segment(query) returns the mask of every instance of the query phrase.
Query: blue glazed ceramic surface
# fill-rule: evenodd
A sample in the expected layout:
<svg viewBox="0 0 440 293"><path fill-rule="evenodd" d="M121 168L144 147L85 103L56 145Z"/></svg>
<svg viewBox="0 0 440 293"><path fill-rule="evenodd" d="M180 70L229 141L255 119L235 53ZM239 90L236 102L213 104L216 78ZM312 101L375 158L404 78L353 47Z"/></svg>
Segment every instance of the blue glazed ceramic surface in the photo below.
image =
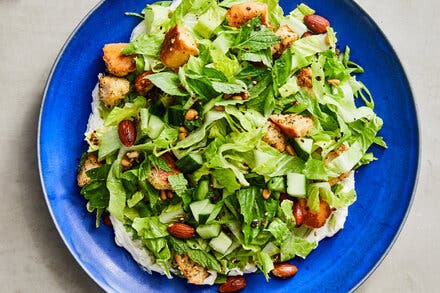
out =
<svg viewBox="0 0 440 293"><path fill-rule="evenodd" d="M353 60L364 67L365 73L359 77L369 88L375 99L377 113L384 119L384 127L381 133L390 148L386 150L375 148L371 149L379 160L356 172L356 186L359 198L350 208L345 228L334 237L321 242L318 248L305 260L296 259L292 262L300 268L298 274L290 280L272 279L268 284L260 273L247 276L248 285L244 292L258 292L265 290L272 292L345 292L355 289L378 264L391 246L403 223L411 202L417 175L419 155L419 135L414 101L406 76L394 51L380 30L367 14L350 0L337 0L315 1L304 1L329 20L337 33L339 47L351 46ZM111 292L216 292L217 288L191 286L178 277L171 280L157 274L150 275L141 269L126 251L116 246L112 230L106 226L96 229L94 215L86 212L85 203L76 184L76 170L81 154L86 148L83 137L90 111L91 92L96 83L98 73L104 71L101 47L106 43L128 41L131 31L140 19L123 15L128 11L140 12L146 3L142 1L126 1L106 0L90 13L73 34L58 58L48 82L41 110L38 147L41 179L47 203L58 230L71 252L87 273L105 290ZM280 1L286 12L294 8L298 1Z"/></svg>

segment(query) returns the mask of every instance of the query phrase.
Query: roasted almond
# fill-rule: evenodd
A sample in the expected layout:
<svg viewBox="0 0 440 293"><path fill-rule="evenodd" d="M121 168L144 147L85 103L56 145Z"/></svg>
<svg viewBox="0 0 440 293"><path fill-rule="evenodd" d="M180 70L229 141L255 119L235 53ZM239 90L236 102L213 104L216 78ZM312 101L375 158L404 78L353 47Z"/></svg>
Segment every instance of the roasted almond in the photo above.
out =
<svg viewBox="0 0 440 293"><path fill-rule="evenodd" d="M105 215L103 218L103 222L106 226L111 227L113 226L109 215Z"/></svg>
<svg viewBox="0 0 440 293"><path fill-rule="evenodd" d="M292 277L296 274L298 270L297 267L291 264L287 263L277 263L279 264L274 264L274 270L273 268L272 273L275 277L282 278L288 278Z"/></svg>
<svg viewBox="0 0 440 293"><path fill-rule="evenodd" d="M281 194L279 199L280 203L284 201L285 200L287 200L294 201L292 197L290 197L287 193L283 193Z"/></svg>
<svg viewBox="0 0 440 293"><path fill-rule="evenodd" d="M168 232L173 236L180 239L187 239L191 238L195 236L195 229L192 227L186 224L182 223L176 223L169 225L167 228Z"/></svg>
<svg viewBox="0 0 440 293"><path fill-rule="evenodd" d="M313 35L313 33L309 31L305 32L302 36L302 38L305 38Z"/></svg>
<svg viewBox="0 0 440 293"><path fill-rule="evenodd" d="M153 73L152 71L147 71L145 72L144 72L137 77L135 83L135 88L138 93L144 96L149 91L153 88L154 84L148 79L145 77Z"/></svg>
<svg viewBox="0 0 440 293"><path fill-rule="evenodd" d="M219 286L219 292L223 293L234 292L238 291L246 287L246 281L244 277L242 276L232 276L228 277L225 283Z"/></svg>
<svg viewBox="0 0 440 293"><path fill-rule="evenodd" d="M322 34L327 32L327 27L331 26L330 25L330 23L328 20L321 16L314 14L310 15L308 15L304 17L304 23L311 32L318 34Z"/></svg>
<svg viewBox="0 0 440 293"><path fill-rule="evenodd" d="M119 123L118 128L118 133L120 140L124 146L129 147L133 145L134 145L136 138L137 133L136 132L136 126L134 122L130 120L124 120Z"/></svg>
<svg viewBox="0 0 440 293"><path fill-rule="evenodd" d="M299 199L294 202L294 203L292 211L293 211L293 215L295 219L296 223L296 226L300 226L304 222L304 218L307 211L306 212L306 207L307 203L305 199Z"/></svg>

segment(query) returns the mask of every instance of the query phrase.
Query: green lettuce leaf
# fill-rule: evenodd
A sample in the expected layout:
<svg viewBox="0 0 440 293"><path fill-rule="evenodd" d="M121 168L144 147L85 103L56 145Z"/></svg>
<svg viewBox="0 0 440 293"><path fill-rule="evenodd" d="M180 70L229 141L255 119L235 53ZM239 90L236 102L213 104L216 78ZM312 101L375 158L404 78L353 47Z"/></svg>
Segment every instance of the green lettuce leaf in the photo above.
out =
<svg viewBox="0 0 440 293"><path fill-rule="evenodd" d="M191 249L187 251L189 257L195 262L206 268L215 270L216 271L220 271L221 269L220 265L218 262L212 255L205 251L201 250L195 250Z"/></svg>
<svg viewBox="0 0 440 293"><path fill-rule="evenodd" d="M133 41L126 46L121 52L126 55L132 55L139 54L146 55L152 57L158 57L164 39L164 35L160 34L142 34Z"/></svg>
<svg viewBox="0 0 440 293"><path fill-rule="evenodd" d="M161 73L157 73L149 75L148 78L152 83L166 93L170 95L179 96L186 96L187 92L183 91L180 86L180 80L178 75L174 73L170 72L159 72Z"/></svg>
<svg viewBox="0 0 440 293"><path fill-rule="evenodd" d="M159 221L159 217L146 217L144 218L136 218L133 220L132 227L136 230L137 234L145 239L152 239L164 237L169 235L167 229L167 225Z"/></svg>
<svg viewBox="0 0 440 293"><path fill-rule="evenodd" d="M281 251L280 256L280 261L286 261L296 256L301 256L299 257L305 258L317 245L317 243L308 242L306 239L290 234L287 238L281 245L280 250Z"/></svg>
<svg viewBox="0 0 440 293"><path fill-rule="evenodd" d="M122 158L123 152L120 152L117 159L113 163L109 172L106 184L106 186L109 191L110 196L109 197L109 204L108 209L110 213L116 217L119 221L124 222L124 210L126 205L126 201L127 195L121 180L119 179L121 170L120 163Z"/></svg>
<svg viewBox="0 0 440 293"><path fill-rule="evenodd" d="M275 218L270 224L267 229L273 236L275 239L275 243L279 245L285 241L289 236L290 235L290 231L288 226L285 222L278 218Z"/></svg>
<svg viewBox="0 0 440 293"><path fill-rule="evenodd" d="M134 101L133 103L129 103L125 104L123 108L118 107L114 107L111 111L106 118L104 122L104 126L107 126L118 125L122 120L127 119L138 116L140 109L145 107L146 105L146 99L143 97L137 97Z"/></svg>
<svg viewBox="0 0 440 293"><path fill-rule="evenodd" d="M269 274L274 268L273 260L272 259L270 255L262 251L261 251L257 253L257 259L256 263L258 268L262 271L265 276L266 280L269 280Z"/></svg>
<svg viewBox="0 0 440 293"><path fill-rule="evenodd" d="M213 178L224 188L229 192L231 193L237 190L241 187L239 183L236 181L235 176L232 170L228 169L215 169L212 173Z"/></svg>

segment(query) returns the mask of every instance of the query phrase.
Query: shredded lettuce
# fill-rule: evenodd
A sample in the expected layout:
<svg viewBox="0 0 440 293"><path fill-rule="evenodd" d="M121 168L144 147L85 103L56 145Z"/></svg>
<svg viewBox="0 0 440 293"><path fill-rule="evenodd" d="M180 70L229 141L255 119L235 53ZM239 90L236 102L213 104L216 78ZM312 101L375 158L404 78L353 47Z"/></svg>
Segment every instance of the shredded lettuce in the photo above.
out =
<svg viewBox="0 0 440 293"><path fill-rule="evenodd" d="M370 149L373 144L386 148L386 142L378 134L383 125L382 119L376 114L372 94L356 75L363 72L362 67L350 60L350 47L341 52L336 49L338 39L332 27L327 27L327 33L301 37L308 29L302 19L316 11L302 3L285 16L277 0L260 0L268 6L269 27L261 23L261 17L255 17L239 28L229 26L226 16L228 8L245 0L206 1L200 0L149 3L143 11L145 30L133 34L133 39L120 53L134 57L137 70L124 77L130 82L131 90L118 106L110 107L100 106L100 127L88 132L89 152L97 156L99 163L85 173L89 179L80 191L87 202L87 210L96 213L96 226L105 212L109 212L151 253L153 262L161 266L168 277L175 270L174 254L185 254L194 262L219 274L216 282L224 282L226 274L256 266L268 279L276 261L284 262L296 257L305 258L318 244L307 240L315 229L301 225L292 212L300 196L308 201L306 211L318 212L323 200L333 209L345 209L357 199L356 190L341 179L354 170L377 159ZM166 68L159 56L166 32L175 25L186 27L200 51L177 69ZM307 116L312 118L314 126L301 137L287 137L285 127L276 127L268 122L273 114ZM167 231L168 224L182 222L196 229L200 224L222 229L219 237L203 238L197 234L190 239L178 239ZM126 118L137 125L136 143L129 147L122 145L117 125ZM135 83L138 76L148 69L154 72L147 77L154 86L144 97L138 94ZM276 31L285 24L299 37L283 50L277 45L284 40ZM301 195L287 196L286 191L292 192L296 184L301 184ZM268 131L274 129L278 141L274 142ZM327 224L332 225L335 221L332 213ZM293 172L302 181L291 180ZM86 152L81 164L88 158Z"/></svg>

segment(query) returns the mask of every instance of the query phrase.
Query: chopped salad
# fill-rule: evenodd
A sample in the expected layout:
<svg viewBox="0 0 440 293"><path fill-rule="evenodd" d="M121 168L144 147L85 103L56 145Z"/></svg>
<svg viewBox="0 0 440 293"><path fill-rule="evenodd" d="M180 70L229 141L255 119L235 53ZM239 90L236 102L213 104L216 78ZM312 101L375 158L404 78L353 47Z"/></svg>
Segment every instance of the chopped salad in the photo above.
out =
<svg viewBox="0 0 440 293"><path fill-rule="evenodd" d="M281 278L293 277L299 269L287 262L296 257L306 258L323 237L331 236L343 227L348 207L357 199L354 184L354 170L377 159L368 150L373 143L386 148L384 140L377 134L384 123L374 112L374 103L367 87L355 77L364 70L351 60L349 46L338 50L336 34L328 20L303 3L286 15L276 0L262 0L258 2L186 0L148 4L141 14L130 13L142 18L129 43L112 43L103 45L103 58L107 71L99 75L86 136L88 147L81 160L77 179L89 211L96 213L96 227L104 217L104 223L114 227L117 243L130 251L135 259L147 270L183 277L193 284L220 284L220 292L232 292L245 287L243 274L260 270L268 280L271 275Z"/></svg>

